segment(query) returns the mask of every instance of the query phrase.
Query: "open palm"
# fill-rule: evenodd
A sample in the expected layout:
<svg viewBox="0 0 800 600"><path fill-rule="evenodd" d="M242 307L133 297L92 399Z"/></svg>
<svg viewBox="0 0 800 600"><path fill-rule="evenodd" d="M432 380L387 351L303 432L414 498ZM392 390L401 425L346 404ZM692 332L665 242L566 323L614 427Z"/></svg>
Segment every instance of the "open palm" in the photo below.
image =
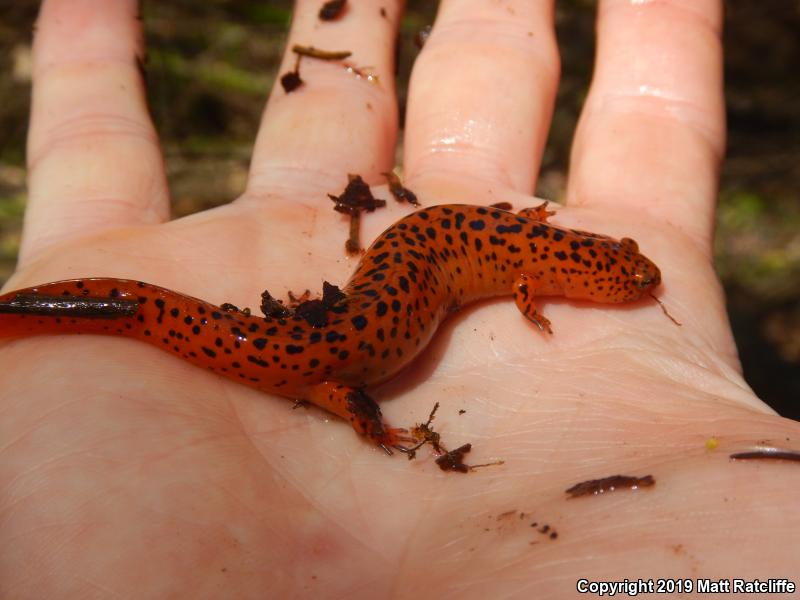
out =
<svg viewBox="0 0 800 600"><path fill-rule="evenodd" d="M0 597L289 597L313 594L323 597L564 597L574 592L577 579L786 576L797 571L796 539L800 517L792 492L799 476L792 465L731 463L727 454L759 445L797 446L798 424L776 417L743 382L710 255L717 168L724 144L718 2L641 4L610 1L600 3L598 66L574 146L567 205L552 222L620 237L629 235L661 267L664 283L658 294L684 326L675 326L652 301L614 308L555 300L540 305L553 324L554 336L542 335L506 299L468 308L446 322L430 346L402 376L373 391L389 424L405 427L424 420L436 401L441 403L434 425L450 448L471 441L470 463L505 461L464 476L442 473L423 450L416 461L386 455L354 434L345 422L233 383L135 341L95 337L47 337L3 342L0 357ZM341 22L317 22L318 1L298 0L290 42L337 50L345 39L356 64L374 64L377 86L324 62L303 62L304 86L290 94L274 89L259 130L247 192L227 206L170 222L164 171L135 63L139 33L132 1L96 4L51 0L43 6L36 40L34 102L29 144L30 202L18 270L5 289L72 277L105 276L144 280L208 300L256 308L261 291L320 290L323 279L343 284L357 263L342 251L347 227L325 195L341 191L350 172L376 183L392 167L397 126L391 60L400 2L352 4ZM443 0L434 31L414 68L406 123L405 182L425 205L456 202L529 206L559 73L550 2ZM654 475L655 488L567 501L564 490L577 482L617 474ZM371 239L410 208L394 204L365 218L362 237Z"/></svg>

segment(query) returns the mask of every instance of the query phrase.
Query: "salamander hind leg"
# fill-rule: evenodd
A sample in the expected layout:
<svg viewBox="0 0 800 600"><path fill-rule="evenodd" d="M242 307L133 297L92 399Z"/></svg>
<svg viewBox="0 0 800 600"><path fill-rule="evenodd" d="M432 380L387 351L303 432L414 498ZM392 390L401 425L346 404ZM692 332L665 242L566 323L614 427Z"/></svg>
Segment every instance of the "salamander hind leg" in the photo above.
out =
<svg viewBox="0 0 800 600"><path fill-rule="evenodd" d="M518 212L519 216L542 222L547 222L550 216L555 215L555 211L547 210L548 201L544 201L541 205L535 207L531 207L523 209Z"/></svg>
<svg viewBox="0 0 800 600"><path fill-rule="evenodd" d="M356 432L365 436L372 442L381 447L390 455L392 448L401 450L405 449L401 442L413 442L412 438L404 436L407 430L400 428L391 428L386 426L382 419L380 408L376 402L361 389L326 381L313 387L307 399L317 405L347 420Z"/></svg>
<svg viewBox="0 0 800 600"><path fill-rule="evenodd" d="M527 274L523 273L514 282L513 289L516 305L525 317L534 323L544 332L552 334L552 328L549 320L536 310L534 299L535 291L535 282L534 278Z"/></svg>

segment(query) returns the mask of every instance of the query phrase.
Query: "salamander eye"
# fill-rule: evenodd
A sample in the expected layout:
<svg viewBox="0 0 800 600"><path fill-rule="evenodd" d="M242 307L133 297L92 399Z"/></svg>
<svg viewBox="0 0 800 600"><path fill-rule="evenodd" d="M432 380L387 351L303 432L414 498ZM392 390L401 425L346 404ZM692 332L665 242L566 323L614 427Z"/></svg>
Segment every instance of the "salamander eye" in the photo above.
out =
<svg viewBox="0 0 800 600"><path fill-rule="evenodd" d="M620 241L621 247L624 249L633 253L639 253L639 248L637 242L631 238L624 237Z"/></svg>
<svg viewBox="0 0 800 600"><path fill-rule="evenodd" d="M641 290L645 290L652 287L657 287L661 281L661 277L659 269L652 263L646 259L637 263L634 268L632 273L633 283L635 287Z"/></svg>

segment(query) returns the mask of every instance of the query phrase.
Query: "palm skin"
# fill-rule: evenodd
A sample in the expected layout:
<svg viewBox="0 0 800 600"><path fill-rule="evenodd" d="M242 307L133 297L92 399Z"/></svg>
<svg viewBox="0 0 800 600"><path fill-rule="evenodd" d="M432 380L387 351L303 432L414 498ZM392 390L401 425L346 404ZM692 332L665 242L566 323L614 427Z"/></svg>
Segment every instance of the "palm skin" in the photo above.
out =
<svg viewBox="0 0 800 600"><path fill-rule="evenodd" d="M355 435L344 422L202 371L150 347L125 339L73 336L19 339L0 345L0 364L15 366L0 379L0 536L0 596L7 597L80 597L135 591L138 597L294 597L312 593L324 597L479 597L481 591L531 597L567 597L578 578L782 576L797 570L792 549L800 521L792 491L798 474L786 465L731 463L727 454L760 444L791 447L800 434L796 423L777 417L754 396L741 377L718 283L703 243L653 212L632 210L623 200L620 206L581 204L558 211L554 223L636 240L661 269L664 282L658 293L683 326L673 325L652 301L612 307L554 299L541 301L540 310L553 322L554 336L543 335L520 315L509 297L467 308L445 322L429 348L400 377L372 391L390 424L405 427L424 420L436 401L442 405L433 424L449 447L472 442L468 463L505 462L464 475L441 473L425 450L416 461L387 456ZM264 288L281 298L287 290L320 290L323 279L343 284L356 265L342 250L347 225L328 205L324 193L338 191L325 176L309 183L306 176L252 184L235 203L176 221L94 229L30 252L5 290L71 277L106 276L140 279L212 301L255 307ZM517 210L537 201L498 181L488 192L445 173L406 181L425 205L453 202L491 203L509 199ZM655 488L568 501L563 491L574 483L618 473L655 476ZM365 217L363 239L370 240L409 208L395 205ZM554 539L538 530L545 523L558 533ZM709 451L704 442L718 437L720 448Z"/></svg>

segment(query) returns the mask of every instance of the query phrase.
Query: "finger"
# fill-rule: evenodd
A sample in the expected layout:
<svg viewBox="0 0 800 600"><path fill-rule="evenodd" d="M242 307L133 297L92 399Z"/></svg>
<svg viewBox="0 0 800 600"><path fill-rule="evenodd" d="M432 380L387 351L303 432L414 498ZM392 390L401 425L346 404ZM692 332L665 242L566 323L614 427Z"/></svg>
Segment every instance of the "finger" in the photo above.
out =
<svg viewBox="0 0 800 600"><path fill-rule="evenodd" d="M394 92L394 49L401 2L348 2L343 15L335 21L321 21L317 15L323 2L319 0L297 0L286 53L277 78L295 69L297 55L290 50L296 44L328 51L349 51L353 54L344 61L327 61L305 57L300 61L299 74L304 83L289 94L276 80L262 120L255 145L248 189L252 191L260 189L274 191L277 185L294 190L312 187L330 191L341 188L347 181L346 173L356 173L371 182L393 166L397 124L397 110ZM361 70L361 75L346 69L348 65Z"/></svg>
<svg viewBox="0 0 800 600"><path fill-rule="evenodd" d="M163 165L154 128L148 115L137 55L141 50L141 28L135 0L47 0L42 6L34 42L32 115L28 142L29 198L20 261L24 262L47 246L101 229L160 221L168 217L168 199Z"/></svg>
<svg viewBox="0 0 800 600"><path fill-rule="evenodd" d="M559 73L559 61L554 32L552 2L486 2L482 0L443 0L435 25L414 67L410 84L404 160L406 178L421 181L455 179L482 190L500 185L527 194L533 190L549 125Z"/></svg>
<svg viewBox="0 0 800 600"><path fill-rule="evenodd" d="M717 175L724 146L724 109L722 92L721 7L717 0L675 0L647 3L634 3L627 0L604 0L599 6L597 63L594 77L574 142L567 201L572 204L630 208L679 227L710 249Z"/></svg>

